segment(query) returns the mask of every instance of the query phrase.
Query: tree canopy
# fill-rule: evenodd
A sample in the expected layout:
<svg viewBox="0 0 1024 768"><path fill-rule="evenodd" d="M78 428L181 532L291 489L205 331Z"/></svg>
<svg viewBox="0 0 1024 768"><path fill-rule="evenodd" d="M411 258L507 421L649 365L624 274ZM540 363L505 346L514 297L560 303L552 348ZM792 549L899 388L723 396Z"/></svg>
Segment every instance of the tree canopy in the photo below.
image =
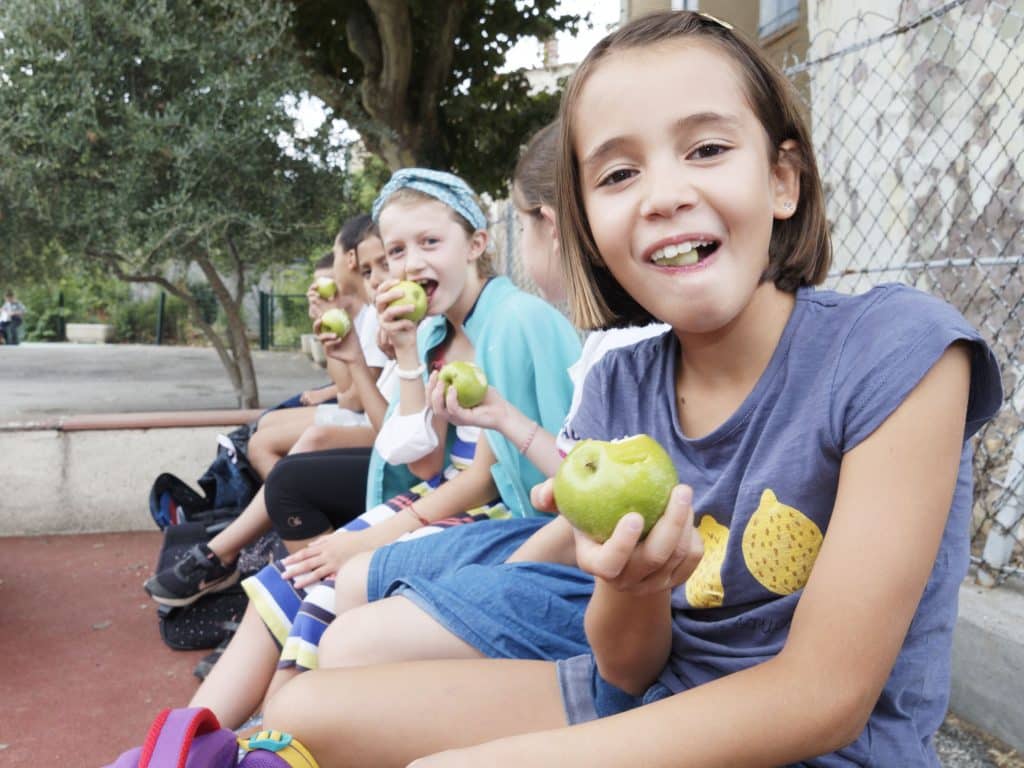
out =
<svg viewBox="0 0 1024 768"><path fill-rule="evenodd" d="M270 265L306 255L315 240L324 245L330 241L323 224L327 211L342 206L341 171L320 161L329 153L328 126L286 148L278 137L294 129L283 105L286 97L302 91L309 77L295 58L289 9L276 0L212 0L201 4L163 0L127 4L119 0L68 3L57 0L4 0L0 7L0 244L4 276L44 273L74 265L117 275L126 281L155 283L190 304L194 320L220 354L244 407L259 402L241 309L250 284ZM226 328L213 328L188 288L198 275L209 285L223 310Z"/></svg>
<svg viewBox="0 0 1024 768"><path fill-rule="evenodd" d="M556 115L558 94L532 93L522 71L501 72L507 52L524 36L545 40L561 30L574 31L581 20L577 15L556 12L558 0L449 0L354 0L342 4L328 0L294 0L294 30L300 54L312 74L311 90L360 132L368 149L383 158L393 170L410 164L451 170L464 176L480 192L502 193L513 169L519 146Z"/></svg>

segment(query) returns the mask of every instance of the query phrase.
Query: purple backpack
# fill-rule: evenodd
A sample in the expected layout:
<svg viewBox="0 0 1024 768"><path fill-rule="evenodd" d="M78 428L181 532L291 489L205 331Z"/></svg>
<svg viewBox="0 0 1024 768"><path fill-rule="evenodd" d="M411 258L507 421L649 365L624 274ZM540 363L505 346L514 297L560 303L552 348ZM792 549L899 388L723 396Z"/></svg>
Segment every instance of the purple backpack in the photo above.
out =
<svg viewBox="0 0 1024 768"><path fill-rule="evenodd" d="M143 745L123 753L116 761L104 768L235 768L237 763L238 745L235 733L221 727L214 713L207 708L164 709L153 722Z"/></svg>

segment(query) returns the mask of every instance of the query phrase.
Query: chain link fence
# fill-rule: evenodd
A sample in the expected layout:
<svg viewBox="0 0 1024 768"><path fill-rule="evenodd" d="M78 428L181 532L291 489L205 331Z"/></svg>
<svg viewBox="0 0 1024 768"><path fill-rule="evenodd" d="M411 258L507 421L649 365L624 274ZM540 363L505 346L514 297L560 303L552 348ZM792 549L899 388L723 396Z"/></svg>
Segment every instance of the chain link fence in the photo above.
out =
<svg viewBox="0 0 1024 768"><path fill-rule="evenodd" d="M827 286L855 294L883 282L904 282L943 298L958 308L982 333L1002 365L1005 407L976 439L972 552L981 582L991 585L1011 576L1024 577L1024 385L1021 355L1024 314L1022 174L1024 167L1024 1L889 2L897 17L855 10L864 4L810 3L810 48L803 61L794 61L785 69L808 100L817 155L824 183L836 257Z"/></svg>
<svg viewBox="0 0 1024 768"><path fill-rule="evenodd" d="M1024 574L1024 367L1020 354L1024 343L1024 179L1024 2L896 0L876 0L869 5L891 13L865 12L866 3L813 2L809 4L810 49L800 60L790 56L785 68L808 104L833 235L834 263L826 287L857 294L883 282L903 282L942 297L958 308L982 333L1001 363L1005 400L1001 413L976 437L972 554L980 583L991 585ZM513 204L501 200L491 206L497 267L523 288L537 292L517 255L518 228Z"/></svg>

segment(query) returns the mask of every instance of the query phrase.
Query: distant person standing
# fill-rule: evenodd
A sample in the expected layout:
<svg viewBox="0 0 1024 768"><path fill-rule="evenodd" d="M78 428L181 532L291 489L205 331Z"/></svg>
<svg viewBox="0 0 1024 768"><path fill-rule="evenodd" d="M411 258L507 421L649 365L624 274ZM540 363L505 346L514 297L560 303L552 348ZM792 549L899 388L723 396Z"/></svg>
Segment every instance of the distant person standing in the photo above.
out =
<svg viewBox="0 0 1024 768"><path fill-rule="evenodd" d="M6 344L18 345L18 330L22 323L25 310L24 305L17 300L13 291L7 291L5 295L5 300L0 310L0 334Z"/></svg>

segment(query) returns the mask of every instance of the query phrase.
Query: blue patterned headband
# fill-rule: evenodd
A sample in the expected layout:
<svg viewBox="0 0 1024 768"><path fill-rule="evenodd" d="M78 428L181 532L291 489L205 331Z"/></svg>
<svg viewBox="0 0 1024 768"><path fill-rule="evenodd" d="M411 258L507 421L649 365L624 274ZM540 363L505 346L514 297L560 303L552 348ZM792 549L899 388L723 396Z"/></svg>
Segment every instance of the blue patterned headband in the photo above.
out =
<svg viewBox="0 0 1024 768"><path fill-rule="evenodd" d="M447 205L466 220L476 230L484 230L487 226L486 218L475 199L473 191L461 178L446 172L420 168L405 168L395 172L381 190L372 207L372 218L376 224L379 220L380 212L389 198L401 189L412 189L432 197Z"/></svg>

